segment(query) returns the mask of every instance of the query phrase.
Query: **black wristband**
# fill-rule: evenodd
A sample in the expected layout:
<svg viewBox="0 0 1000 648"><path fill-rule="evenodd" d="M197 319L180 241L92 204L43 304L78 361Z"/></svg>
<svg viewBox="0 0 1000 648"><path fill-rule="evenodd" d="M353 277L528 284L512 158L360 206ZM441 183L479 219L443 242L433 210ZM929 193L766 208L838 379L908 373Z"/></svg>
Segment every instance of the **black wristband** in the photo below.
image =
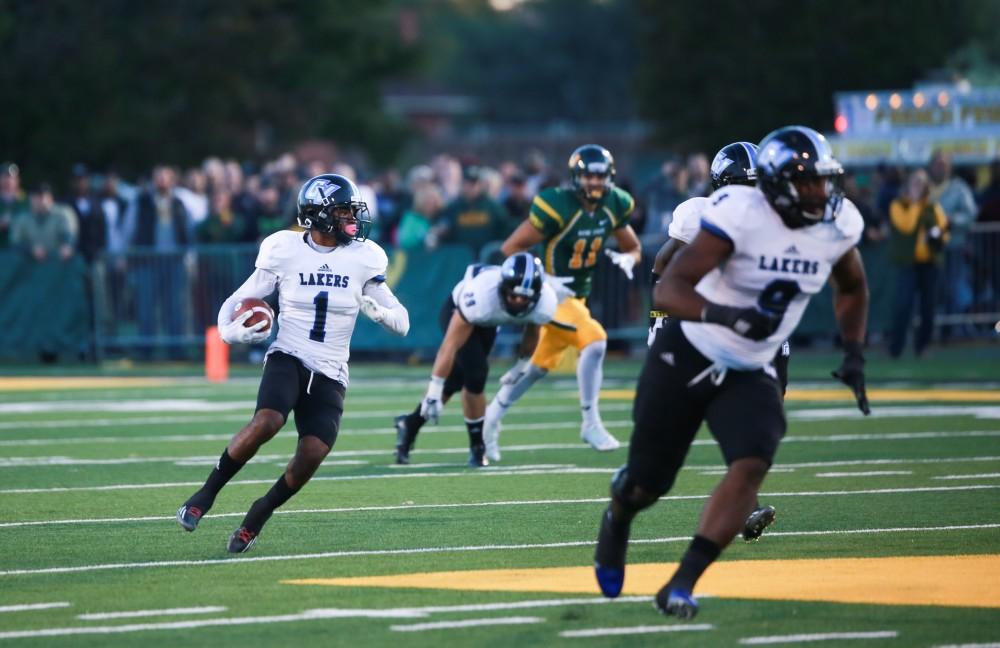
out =
<svg viewBox="0 0 1000 648"><path fill-rule="evenodd" d="M651 285L654 285L658 282L660 278L660 274L659 274L654 271L652 272L651 273Z"/></svg>
<svg viewBox="0 0 1000 648"><path fill-rule="evenodd" d="M708 323L718 324L729 327L735 320L740 309L733 307L708 302L701 312L701 321Z"/></svg>

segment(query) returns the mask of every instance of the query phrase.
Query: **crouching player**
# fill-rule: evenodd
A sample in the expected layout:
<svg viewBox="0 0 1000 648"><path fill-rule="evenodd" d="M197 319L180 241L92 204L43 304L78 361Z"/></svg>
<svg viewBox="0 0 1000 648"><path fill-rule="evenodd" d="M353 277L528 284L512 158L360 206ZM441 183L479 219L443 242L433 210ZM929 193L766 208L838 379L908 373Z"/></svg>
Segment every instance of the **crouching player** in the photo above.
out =
<svg viewBox="0 0 1000 648"><path fill-rule="evenodd" d="M419 430L429 420L436 423L445 403L460 389L470 448L469 465L479 468L499 459L498 435L483 440L483 424L486 406L484 390L488 375L488 356L494 344L498 325L523 324L525 328L518 351L518 357L530 357L539 341L539 326L552 322L561 295L570 294L556 278L546 278L539 259L526 251L510 256L501 266L471 265L444 304L439 318L446 335L437 353L426 395L411 414L395 417L397 435L396 458L397 464L408 464L410 453Z"/></svg>

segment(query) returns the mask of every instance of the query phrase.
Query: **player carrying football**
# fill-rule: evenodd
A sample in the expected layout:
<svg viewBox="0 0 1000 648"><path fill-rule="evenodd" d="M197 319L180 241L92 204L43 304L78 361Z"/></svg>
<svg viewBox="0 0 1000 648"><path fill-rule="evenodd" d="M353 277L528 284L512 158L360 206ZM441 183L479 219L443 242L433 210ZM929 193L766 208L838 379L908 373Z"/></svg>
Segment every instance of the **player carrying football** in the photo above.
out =
<svg viewBox="0 0 1000 648"><path fill-rule="evenodd" d="M305 232L285 230L271 235L262 242L253 275L221 306L218 325L222 337L228 344L261 342L269 336L259 325L244 327L250 311L230 321L235 306L242 298L262 298L277 290L279 299L278 334L267 353L254 416L232 439L203 486L182 505L176 515L178 523L187 531L194 531L224 485L254 456L260 446L275 436L293 410L299 438L297 448L285 471L266 494L252 504L241 524L229 539L228 552L239 553L250 550L271 514L306 484L332 448L337 437L348 380L349 345L359 311L395 334L405 335L409 328L408 313L384 283L388 257L377 244L366 239L373 221L357 187L347 177L327 173L306 181L298 195L298 219Z"/></svg>
<svg viewBox="0 0 1000 648"><path fill-rule="evenodd" d="M558 364L565 350L572 345L579 350L577 374L582 415L581 438L599 451L616 450L620 444L604 427L597 406L602 379L607 335L601 324L591 316L586 303L599 253L610 235L615 236L620 252L604 251L631 280L633 268L641 258L640 242L628 222L635 205L632 195L614 185L615 167L610 152L599 145L585 145L576 149L569 158L570 187L545 189L536 196L530 208L529 216L502 245L502 252L508 256L544 243L544 268L550 275L573 278L569 286L576 294L559 305L554 320L571 326L572 330L551 324L542 327L537 347L530 357L520 357L514 367L501 377L501 387L486 411L484 434L488 445L496 445L501 420L509 407Z"/></svg>
<svg viewBox="0 0 1000 648"><path fill-rule="evenodd" d="M704 508L695 535L676 572L655 597L658 610L689 620L699 607L692 595L695 583L744 525L787 427L777 376L770 361L798 324L809 301L830 278L834 289L834 308L846 354L835 376L852 388L862 413L869 413L864 381L862 348L866 326L869 290L857 245L864 223L856 207L844 198L838 184L844 169L833 157L829 143L816 130L794 125L770 133L759 146L757 187L726 186L711 195L696 238L676 254L656 288L653 305L671 314L649 351L637 387L628 462L611 480L611 503L602 516L595 555L595 572L601 590L608 597L617 597L622 588L630 524L634 516L670 490L702 421L707 421L729 468Z"/></svg>

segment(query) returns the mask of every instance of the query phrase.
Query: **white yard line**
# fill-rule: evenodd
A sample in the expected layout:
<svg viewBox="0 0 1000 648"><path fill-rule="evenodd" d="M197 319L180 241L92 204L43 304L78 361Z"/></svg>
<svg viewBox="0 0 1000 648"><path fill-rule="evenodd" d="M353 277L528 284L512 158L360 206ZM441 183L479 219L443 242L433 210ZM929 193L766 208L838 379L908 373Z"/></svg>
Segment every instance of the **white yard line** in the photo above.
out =
<svg viewBox="0 0 1000 648"><path fill-rule="evenodd" d="M358 481L390 479L464 477L485 478L503 476L593 474L613 474L617 469L576 467L558 468L540 468L527 464L505 468L491 467L473 470L466 469L454 472L408 472L399 469L387 474L328 476L313 477L310 482L341 481ZM40 494L74 492L91 492L191 487L203 485L201 481L66 487L0 489L0 494ZM936 492L954 490L979 490L1000 488L1000 485L983 484L981 485L920 487L851 491L816 491L808 493L789 493L787 496L817 495L884 494L906 492ZM274 480L267 479L233 480L229 485L245 485L270 484ZM786 496L782 493L768 493L761 496Z"/></svg>
<svg viewBox="0 0 1000 648"><path fill-rule="evenodd" d="M278 555L220 559L156 561L144 562L97 564L24 569L15 569L0 571L0 577L142 569L168 567L202 567L210 565L238 565L251 562L272 562L373 556L417 555L424 554L493 551L512 551L577 547L592 547L594 543L593 537L585 540L547 543L504 545L479 545L448 547L429 547L381 550L351 550L302 554ZM863 535L891 533L904 533L961 531L1000 528L1000 524L979 524L929 527L911 527L768 532L768 537ZM690 542L690 535L673 537L631 540L632 544L659 544L681 542Z"/></svg>
<svg viewBox="0 0 1000 648"><path fill-rule="evenodd" d="M254 409L251 402L245 413L237 414L219 414L211 416L182 416L174 415L138 417L9 421L0 422L0 430L69 429L79 429L157 425L183 425L190 424L246 422ZM970 416L982 419L1000 419L1000 406L907 406L903 407L879 407L873 410L873 418L917 418L955 416ZM787 412L788 420L833 421L856 417L859 421L863 420L855 408L827 408L823 409L792 409ZM385 419L387 428L391 427L389 423L394 416L399 414L398 410L370 410L366 411L349 411L345 416L345 423L348 428L352 419ZM578 409L575 404L553 406L531 406L516 408L510 412L510 416L543 413L575 413ZM631 403L612 403L604 403L600 408L605 412L623 412L632 410ZM8 441L0 441L0 445L9 445ZM362 432L348 430L348 433L357 434ZM622 424L631 424L626 420Z"/></svg>
<svg viewBox="0 0 1000 648"><path fill-rule="evenodd" d="M146 436L122 436L12 439L0 440L0 446L31 446L80 444L85 445L91 444L148 443L228 440L232 438L232 432L223 434L182 434ZM524 431L566 429L579 429L580 423L576 421L561 421L548 423L505 423L503 429L508 431L517 430ZM384 428L350 429L342 429L339 435L348 437L371 436L395 436L395 431L388 422ZM467 430L466 426L462 424L428 426L421 430L421 434L453 433ZM609 419L603 421L607 427L624 429L631 426L631 421L626 419ZM58 427L87 429L87 425L67 424ZM230 418L231 420L248 421L248 417ZM118 426L123 425L120 419L112 424ZM151 423L134 423L135 426L143 426ZM286 430L294 430L290 425Z"/></svg>
<svg viewBox="0 0 1000 648"><path fill-rule="evenodd" d="M707 631L715 628L710 624L675 624L671 625L641 626L608 628L599 628L565 631L558 633L561 638L580 638L645 634L693 631Z"/></svg>
<svg viewBox="0 0 1000 648"><path fill-rule="evenodd" d="M392 608L383 610L334 608L305 610L301 613L275 616L226 618L115 626L88 626L34 630L13 631L0 633L0 639L26 638L49 636L66 636L88 634L110 634L157 630L182 630L212 626L268 624L340 618L425 618L431 614L437 613L524 609L574 605L634 603L651 601L651 596L639 597L622 597L612 600L600 597L534 600L504 603L446 606L434 606L411 608Z"/></svg>
<svg viewBox="0 0 1000 648"><path fill-rule="evenodd" d="M339 618L412 618L417 615L395 612L391 610L362 610L314 609L295 614L269 616L224 618L107 626L86 626L0 632L0 639L30 638L79 635L117 634L155 630L182 630L206 627L268 624Z"/></svg>
<svg viewBox="0 0 1000 648"><path fill-rule="evenodd" d="M49 609L70 607L72 603L66 602L50 602L48 603L44 603L24 604L0 606L0 613L11 612L17 612Z"/></svg>
<svg viewBox="0 0 1000 648"><path fill-rule="evenodd" d="M76 619L89 621L147 617L156 616L166 616L196 614L207 614L226 611L228 609L224 606L206 606L202 607L172 608L168 609L127 611L99 613L90 613L77 615Z"/></svg>
<svg viewBox="0 0 1000 648"><path fill-rule="evenodd" d="M0 430L32 429L49 427L74 429L92 427L143 425L174 425L180 423L207 423L238 420L249 421L257 404L252 401L191 401L199 403L194 407L172 406L140 408L141 403L153 404L157 401L126 401L108 404L106 410L99 407L83 407L83 403L93 403L97 401L81 401L77 403L70 403L73 407L59 410L52 406L60 403L45 403L40 407L34 407L37 403L7 403L6 406L26 411L1 411L5 404L0 404L0 413L41 414L58 411L90 413L99 412L228 412L242 409L245 413L236 415L196 416L171 415L115 418L54 419L7 421L0 423ZM347 404L348 410L344 415L344 421L347 426L355 419L384 419L387 427L392 427L392 418L409 408L369 410L351 409L349 398ZM562 405L527 405L511 411L510 416L529 414L558 414L579 412L580 405L573 403ZM601 406L601 412L626 412L632 410L632 403L608 403ZM420 398L413 398L413 404L417 403Z"/></svg>
<svg viewBox="0 0 1000 648"><path fill-rule="evenodd" d="M872 408L870 418L917 418L963 416L971 416L982 419L1000 419L1000 406L992 405L910 405L886 406L875 403ZM828 421L833 420L854 419L860 421L865 419L855 406L848 407L792 409L786 413L789 420Z"/></svg>
<svg viewBox="0 0 1000 648"><path fill-rule="evenodd" d="M942 645L936 646L933 648L1000 648L1000 642L993 642L989 643L976 643L956 644Z"/></svg>
<svg viewBox="0 0 1000 648"><path fill-rule="evenodd" d="M432 509L452 509L517 506L560 505L606 503L607 497L591 498L493 501L482 502L396 505L300 509L280 509L274 512L277 515L325 514ZM907 494L912 492L996 489L1000 486L984 485L980 487L959 486L955 487L925 487L847 491L768 492L759 494L761 498L789 497L844 496L890 494ZM0 523L0 528L9 528L71 524L131 523L154 521L158 522L174 520L174 516L142 516L138 517L46 520L9 522ZM660 501L678 501L707 499L707 493L696 495L670 495L662 497ZM211 514L212 518L243 517L243 512Z"/></svg>
<svg viewBox="0 0 1000 648"><path fill-rule="evenodd" d="M876 639L889 639L898 637L898 631L874 631L870 632L849 632L814 634L804 634L773 636L765 636L741 638L738 643L745 645L765 645L839 640Z"/></svg>
<svg viewBox="0 0 1000 648"><path fill-rule="evenodd" d="M845 472L828 472L818 473L814 476L822 478L863 477L911 475L914 471L905 470L900 471L867 471Z"/></svg>
<svg viewBox="0 0 1000 648"><path fill-rule="evenodd" d="M903 433L797 436L786 436L782 443L836 443L861 441L911 440L950 438L1000 437L1000 430L972 430L968 431L942 431ZM90 439L77 438L69 439L32 439L0 441L0 445L15 446L59 445L72 444L150 442L216 440L230 440L231 434L216 435L177 435L145 437L101 437ZM144 462L216 460L214 456L196 455L183 457L133 457L118 459L74 459L66 457L10 457L0 460L0 467L17 467L27 465L33 460L48 465L60 465L72 461L82 463L139 463ZM523 451L575 449L585 449L586 445L582 443L530 444L503 446L504 451ZM505 425L503 429L520 431L541 430L574 429L579 426L574 422L561 422ZM330 456L369 456L390 455L390 450L376 450L333 451ZM395 431L379 430L348 432L346 436L377 435L382 436L395 435ZM425 432L448 432L465 431L465 426L434 426ZM451 453L468 452L467 448L452 448L421 451L429 453ZM789 470L799 467L814 466L818 464L779 464L776 470ZM693 442L693 446L715 446L715 439L698 439ZM628 425L627 421L612 421L604 421L608 428L622 428ZM883 460L859 460L855 462L842 462L837 465L859 465ZM831 462L824 462L818 465L835 465ZM884 460L918 462L919 460ZM934 462L942 459L927 460ZM978 458L982 460L995 458Z"/></svg>
<svg viewBox="0 0 1000 648"><path fill-rule="evenodd" d="M962 474L939 476L932 477L932 479L939 480L953 480L976 479L985 479L1000 478L1000 473L981 473L979 474Z"/></svg>
<svg viewBox="0 0 1000 648"><path fill-rule="evenodd" d="M502 625L517 625L543 623L545 619L538 617L497 617L495 618L487 618L457 621L448 621L400 625L391 625L390 630L398 632L415 632L433 630L461 629L465 628Z"/></svg>

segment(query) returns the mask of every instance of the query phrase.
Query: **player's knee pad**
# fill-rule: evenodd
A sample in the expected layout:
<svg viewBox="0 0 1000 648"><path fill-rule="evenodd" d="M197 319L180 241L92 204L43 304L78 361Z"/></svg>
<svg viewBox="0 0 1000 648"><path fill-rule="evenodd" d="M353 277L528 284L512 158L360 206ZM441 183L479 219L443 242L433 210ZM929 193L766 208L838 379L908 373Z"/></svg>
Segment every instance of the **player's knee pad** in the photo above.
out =
<svg viewBox="0 0 1000 648"><path fill-rule="evenodd" d="M611 494L613 501L630 513L636 513L654 504L665 491L660 489L641 486L630 478L627 467L623 465L614 475L611 482Z"/></svg>

